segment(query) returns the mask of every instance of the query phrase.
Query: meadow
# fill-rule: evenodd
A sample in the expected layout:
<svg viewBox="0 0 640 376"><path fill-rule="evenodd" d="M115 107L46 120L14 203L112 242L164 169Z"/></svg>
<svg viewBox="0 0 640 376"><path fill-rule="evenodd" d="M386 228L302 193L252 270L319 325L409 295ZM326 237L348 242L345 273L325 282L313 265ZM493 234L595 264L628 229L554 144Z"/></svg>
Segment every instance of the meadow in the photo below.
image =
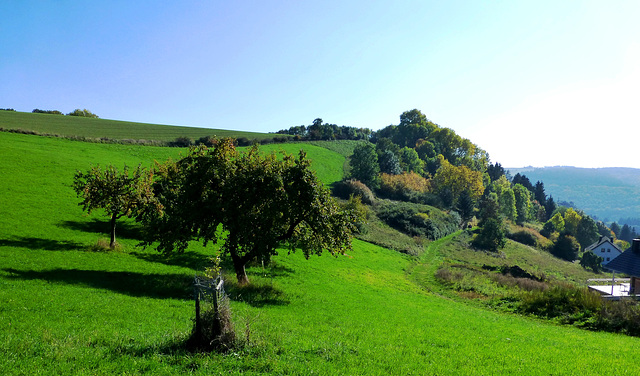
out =
<svg viewBox="0 0 640 376"><path fill-rule="evenodd" d="M171 157L176 159L186 149L94 143L0 132L0 321L0 375L191 374L381 374L468 375L485 374L544 375L636 375L640 369L634 357L640 339L609 333L591 332L491 310L442 295L425 283L443 261L456 256L445 248L448 238L430 245L420 260L355 239L351 253L337 257L326 255L305 260L301 253L277 255L271 267L254 266L248 269L251 286L240 289L230 277L227 284L235 326L243 346L223 354L189 353L183 346L192 329L194 313L191 282L195 273L201 272L217 249L193 243L184 254L164 257L152 249L139 249L135 224L123 220L116 231L122 250L115 252L94 252L90 247L107 234L107 219L99 213L84 215L70 186L75 170L88 168L91 164L138 165L148 166ZM283 146L290 153L304 147L323 182L329 184L343 177L344 155L308 143Z"/></svg>
<svg viewBox="0 0 640 376"><path fill-rule="evenodd" d="M96 118L87 118L81 117L8 111L0 111L0 128L11 130L19 129L32 131L44 134L57 135L67 137L81 137L93 139L107 138L117 140L172 141L180 137L186 137L194 140L203 137L211 136L220 137L233 137L237 138L244 137L250 140L272 138L274 134L217 129L177 126L130 122Z"/></svg>

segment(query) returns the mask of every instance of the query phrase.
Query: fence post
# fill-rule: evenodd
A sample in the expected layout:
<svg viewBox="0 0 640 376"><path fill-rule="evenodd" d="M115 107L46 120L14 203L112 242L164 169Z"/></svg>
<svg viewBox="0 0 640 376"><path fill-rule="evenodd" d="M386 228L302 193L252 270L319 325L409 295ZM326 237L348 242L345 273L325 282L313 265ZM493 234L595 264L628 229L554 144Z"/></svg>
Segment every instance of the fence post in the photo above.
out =
<svg viewBox="0 0 640 376"><path fill-rule="evenodd" d="M198 285L197 275L194 280L194 284L195 306L195 334L198 342L200 342L202 335L202 331L200 313L200 293Z"/></svg>

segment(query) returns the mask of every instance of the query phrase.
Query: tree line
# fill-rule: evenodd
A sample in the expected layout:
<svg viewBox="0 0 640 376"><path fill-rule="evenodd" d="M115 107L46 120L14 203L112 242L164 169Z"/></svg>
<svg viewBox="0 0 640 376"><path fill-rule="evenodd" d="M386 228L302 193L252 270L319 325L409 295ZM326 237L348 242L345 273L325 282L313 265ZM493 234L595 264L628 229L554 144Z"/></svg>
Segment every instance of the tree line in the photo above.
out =
<svg viewBox="0 0 640 376"><path fill-rule="evenodd" d="M528 222L552 243L546 248L556 256L571 261L578 259L581 250L598 240L600 234L615 240L623 250L636 235L631 227L614 231L603 223L574 208L558 205L552 196L547 196L542 180L534 184L523 174L519 173L512 177L499 163L491 163L488 153L450 129L439 126L428 119L421 111L416 109L400 114L400 124L386 127L372 134L370 140L357 146L350 158L351 178L363 183L380 197L431 205L459 215L463 226L474 218L480 227L475 243L478 247L496 251L505 244L504 238L510 235L513 239L532 245L536 244L536 239L529 233L507 234L505 223L511 223L521 226Z"/></svg>
<svg viewBox="0 0 640 376"><path fill-rule="evenodd" d="M86 109L76 109L66 114L66 116L88 117L89 118L98 118L98 115L97 115ZM61 111L57 110L43 110L39 109L35 108L37 109L32 110L32 113L49 114L60 115L64 115Z"/></svg>

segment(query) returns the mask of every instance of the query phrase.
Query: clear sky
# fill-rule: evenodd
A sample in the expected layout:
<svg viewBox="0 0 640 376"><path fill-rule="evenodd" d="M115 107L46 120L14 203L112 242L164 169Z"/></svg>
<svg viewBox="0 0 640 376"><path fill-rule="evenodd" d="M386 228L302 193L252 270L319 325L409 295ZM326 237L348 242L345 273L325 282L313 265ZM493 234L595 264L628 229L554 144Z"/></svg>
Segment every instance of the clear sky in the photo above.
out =
<svg viewBox="0 0 640 376"><path fill-rule="evenodd" d="M398 123L400 113L417 107L434 123L451 128L489 152L492 160L508 167L567 165L583 167L640 167L640 0L556 1L347 1L128 1L4 0L0 4L0 107L26 111L36 108L69 112L76 108L88 109L103 118L155 123L268 132L310 123L318 117L329 123L375 129Z"/></svg>

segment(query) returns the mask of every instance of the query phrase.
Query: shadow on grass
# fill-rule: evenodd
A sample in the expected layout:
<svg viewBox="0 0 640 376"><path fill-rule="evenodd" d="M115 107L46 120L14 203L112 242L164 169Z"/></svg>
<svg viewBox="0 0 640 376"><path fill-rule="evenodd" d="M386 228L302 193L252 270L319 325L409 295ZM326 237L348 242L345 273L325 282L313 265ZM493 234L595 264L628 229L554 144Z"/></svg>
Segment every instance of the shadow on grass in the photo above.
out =
<svg viewBox="0 0 640 376"><path fill-rule="evenodd" d="M19 280L44 280L48 282L82 286L107 290L135 297L147 297L161 299L180 299L189 300L193 298L193 278L182 274L147 274L127 272L68 269L57 268L48 270L37 271L29 270L19 270L6 267L3 271L10 274L4 278Z"/></svg>
<svg viewBox="0 0 640 376"><path fill-rule="evenodd" d="M181 253L174 253L169 255L165 255L159 252L152 253L145 251L139 252L136 251L128 253L139 259L149 262L160 263L165 265L186 267L198 271L202 271L213 263L210 260L211 256L196 252L190 252L186 251Z"/></svg>
<svg viewBox="0 0 640 376"><path fill-rule="evenodd" d="M107 220L94 219L87 221L64 221L58 224L59 227L84 232L101 234L107 236L109 235L111 230L110 222ZM134 223L122 221L118 221L116 225L116 237L135 240L142 240L142 228L138 225Z"/></svg>
<svg viewBox="0 0 640 376"><path fill-rule="evenodd" d="M87 248L87 246L78 242L62 240L48 239L32 237L14 237L10 239L0 239L0 246L15 247L26 248L35 250L63 251L68 250L83 250Z"/></svg>
<svg viewBox="0 0 640 376"><path fill-rule="evenodd" d="M244 302L254 307L259 308L268 305L286 305L290 303L284 292L271 284L270 282L253 282L243 286L238 285L235 279L228 278L225 282L225 291L231 300Z"/></svg>

